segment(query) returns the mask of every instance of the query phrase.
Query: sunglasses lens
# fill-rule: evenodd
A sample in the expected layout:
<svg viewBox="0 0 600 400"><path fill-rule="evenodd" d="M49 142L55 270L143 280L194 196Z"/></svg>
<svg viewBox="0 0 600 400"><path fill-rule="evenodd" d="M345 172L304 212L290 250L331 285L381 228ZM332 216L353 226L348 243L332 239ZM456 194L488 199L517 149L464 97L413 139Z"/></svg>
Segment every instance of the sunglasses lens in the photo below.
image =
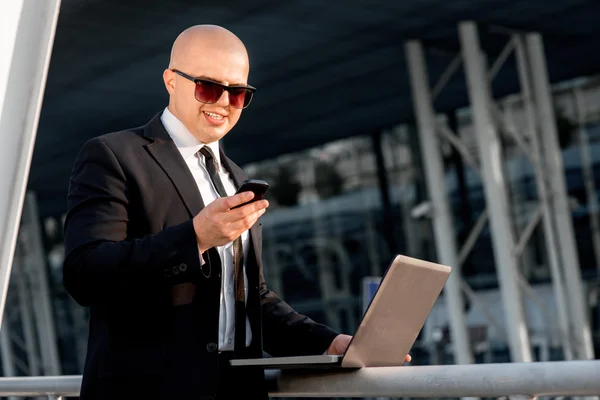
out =
<svg viewBox="0 0 600 400"><path fill-rule="evenodd" d="M218 84L208 81L200 81L196 82L195 95L196 100L203 103L212 104L217 102L221 97L225 89ZM253 91L243 88L233 88L228 89L229 95L229 100L232 107L242 109L247 107L252 99L253 95Z"/></svg>
<svg viewBox="0 0 600 400"><path fill-rule="evenodd" d="M249 90L242 88L237 88L230 90L230 101L231 105L235 108L241 109L245 108L249 105L252 98L253 93Z"/></svg>
<svg viewBox="0 0 600 400"><path fill-rule="evenodd" d="M223 88L218 85L211 82L205 81L200 81L196 83L195 93L195 97L197 101L204 103L210 103L208 104L216 103L219 99L224 91Z"/></svg>

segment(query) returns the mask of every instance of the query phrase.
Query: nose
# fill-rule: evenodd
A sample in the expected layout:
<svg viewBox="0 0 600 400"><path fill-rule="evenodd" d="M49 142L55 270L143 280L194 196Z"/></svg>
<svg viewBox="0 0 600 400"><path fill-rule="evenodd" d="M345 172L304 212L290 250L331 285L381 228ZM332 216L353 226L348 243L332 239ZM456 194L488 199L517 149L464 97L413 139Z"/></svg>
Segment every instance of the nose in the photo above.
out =
<svg viewBox="0 0 600 400"><path fill-rule="evenodd" d="M216 104L217 104L223 107L226 107L230 105L229 92L225 90L224 90Z"/></svg>

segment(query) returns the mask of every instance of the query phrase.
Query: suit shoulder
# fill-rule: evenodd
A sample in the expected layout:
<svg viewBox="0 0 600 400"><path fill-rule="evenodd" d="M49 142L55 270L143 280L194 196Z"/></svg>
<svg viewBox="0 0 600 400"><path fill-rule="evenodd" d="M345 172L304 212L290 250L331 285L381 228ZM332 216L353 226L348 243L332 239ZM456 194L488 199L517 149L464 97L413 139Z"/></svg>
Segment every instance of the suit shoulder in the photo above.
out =
<svg viewBox="0 0 600 400"><path fill-rule="evenodd" d="M137 145L147 143L147 139L143 137L144 127L139 127L105 134L94 138L89 141L92 142L100 142L106 145L112 149L116 149L126 147L132 145Z"/></svg>
<svg viewBox="0 0 600 400"><path fill-rule="evenodd" d="M143 135L144 129L143 127L109 133L94 137L86 141L80 150L80 154L84 154L100 150L101 154L107 151L118 158L127 157L132 151L137 152L141 147L149 142Z"/></svg>

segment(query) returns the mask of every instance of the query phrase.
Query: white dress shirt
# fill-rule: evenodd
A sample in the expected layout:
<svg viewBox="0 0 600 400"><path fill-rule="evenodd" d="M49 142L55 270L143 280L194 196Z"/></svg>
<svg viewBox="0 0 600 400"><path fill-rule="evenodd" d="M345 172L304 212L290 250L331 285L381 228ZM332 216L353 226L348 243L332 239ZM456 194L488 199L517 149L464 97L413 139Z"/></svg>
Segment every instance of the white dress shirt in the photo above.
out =
<svg viewBox="0 0 600 400"><path fill-rule="evenodd" d="M198 151L205 145L194 137L180 120L172 114L167 106L161 116L161 120L166 130L171 137L193 176L205 206L217 199L219 195L209 176L204 158ZM220 351L234 350L235 324L235 305L233 244L229 243L225 245L217 247L222 266L222 281L220 302L218 347ZM234 183L226 169L222 167L218 142L214 142L206 145L211 149L217 162L219 176L228 195L233 195L237 191ZM245 293L247 301L248 285L246 271L246 263L249 246L249 234L246 230L242 235L242 240L244 256L244 267ZM250 344L252 338L249 321L246 316L246 346Z"/></svg>

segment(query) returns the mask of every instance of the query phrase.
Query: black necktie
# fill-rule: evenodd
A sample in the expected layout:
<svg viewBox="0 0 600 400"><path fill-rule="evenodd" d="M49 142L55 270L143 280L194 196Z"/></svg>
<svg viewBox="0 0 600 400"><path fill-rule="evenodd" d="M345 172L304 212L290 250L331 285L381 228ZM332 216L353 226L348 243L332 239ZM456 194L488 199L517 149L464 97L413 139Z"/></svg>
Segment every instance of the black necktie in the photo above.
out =
<svg viewBox="0 0 600 400"><path fill-rule="evenodd" d="M241 236L233 240L234 268L235 306L235 333L234 350L237 357L241 357L245 348L245 336L246 324L245 295L243 265L243 249ZM199 150L205 159L207 171L218 193L223 198L228 196L218 173L218 165L213 153L209 147L204 146Z"/></svg>

